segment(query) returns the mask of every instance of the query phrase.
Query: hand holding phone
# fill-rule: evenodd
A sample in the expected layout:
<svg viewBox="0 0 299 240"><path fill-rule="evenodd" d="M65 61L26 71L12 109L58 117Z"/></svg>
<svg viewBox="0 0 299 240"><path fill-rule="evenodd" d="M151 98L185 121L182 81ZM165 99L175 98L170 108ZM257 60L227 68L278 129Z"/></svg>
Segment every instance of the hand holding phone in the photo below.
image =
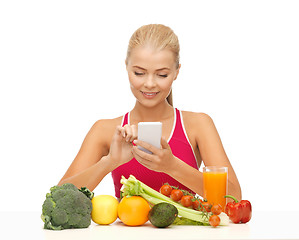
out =
<svg viewBox="0 0 299 240"><path fill-rule="evenodd" d="M162 134L162 123L160 122L142 122L138 123L138 140L140 140L148 143L158 148L160 148L161 144L160 145ZM148 153L152 154L152 152L140 146L138 146L138 148Z"/></svg>

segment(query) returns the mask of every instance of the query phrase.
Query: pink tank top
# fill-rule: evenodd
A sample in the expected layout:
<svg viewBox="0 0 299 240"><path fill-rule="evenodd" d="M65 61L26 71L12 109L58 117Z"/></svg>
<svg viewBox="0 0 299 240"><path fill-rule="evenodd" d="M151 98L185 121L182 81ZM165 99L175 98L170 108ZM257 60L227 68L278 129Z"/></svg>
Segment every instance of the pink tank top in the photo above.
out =
<svg viewBox="0 0 299 240"><path fill-rule="evenodd" d="M164 183L169 183L170 185L179 187L180 189L184 189L192 192L191 190L165 173L157 172L148 169L142 165L134 158L129 162L122 165L112 171L112 176L114 183L115 189L115 193L116 197L120 198L120 190L121 186L120 180L122 175L127 178L132 174L139 180L154 189L158 191L163 184ZM174 156L196 169L198 169L196 158L192 147L187 137L183 123L181 112L175 108L174 111L174 122L171 135L170 136L168 142ZM129 112L123 118L122 126L129 124Z"/></svg>

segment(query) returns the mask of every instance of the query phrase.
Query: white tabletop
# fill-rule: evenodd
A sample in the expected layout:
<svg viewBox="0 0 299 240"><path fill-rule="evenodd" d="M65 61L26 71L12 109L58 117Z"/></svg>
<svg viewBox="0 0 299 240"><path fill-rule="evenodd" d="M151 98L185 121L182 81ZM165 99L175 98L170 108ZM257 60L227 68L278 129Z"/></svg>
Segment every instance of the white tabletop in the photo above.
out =
<svg viewBox="0 0 299 240"><path fill-rule="evenodd" d="M155 228L148 221L145 225L137 227L128 227L124 225L118 220L114 223L108 226L98 225L92 222L89 228L85 229L71 229L59 231L44 230L42 221L39 212L0 212L0 239L23 239L29 237L32 239L60 240L58 239L69 240L83 239L85 240L92 239L96 240L111 239L123 240L128 239L132 240L135 239L141 240L152 239L169 239L173 240L178 239L265 239L299 239L299 219L298 221L299 212L253 212L253 216L250 222L246 224L234 224L232 223L228 226L222 226L215 228L208 226L171 226L167 228Z"/></svg>

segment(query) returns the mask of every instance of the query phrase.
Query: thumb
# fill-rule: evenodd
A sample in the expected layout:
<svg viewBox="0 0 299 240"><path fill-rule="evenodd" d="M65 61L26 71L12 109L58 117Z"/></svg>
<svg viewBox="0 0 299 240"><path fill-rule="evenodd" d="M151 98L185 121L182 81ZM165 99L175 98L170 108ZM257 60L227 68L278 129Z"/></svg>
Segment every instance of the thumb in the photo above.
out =
<svg viewBox="0 0 299 240"><path fill-rule="evenodd" d="M169 149L170 147L168 143L164 137L161 138L161 143L162 149Z"/></svg>
<svg viewBox="0 0 299 240"><path fill-rule="evenodd" d="M123 129L120 125L116 127L114 134L114 139L121 140L123 136L122 131Z"/></svg>

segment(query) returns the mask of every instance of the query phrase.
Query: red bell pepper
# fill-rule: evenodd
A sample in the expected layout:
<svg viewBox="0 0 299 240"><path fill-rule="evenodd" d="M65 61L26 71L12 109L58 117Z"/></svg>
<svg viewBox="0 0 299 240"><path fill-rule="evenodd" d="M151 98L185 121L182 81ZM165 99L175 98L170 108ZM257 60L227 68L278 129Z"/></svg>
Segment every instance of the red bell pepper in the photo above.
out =
<svg viewBox="0 0 299 240"><path fill-rule="evenodd" d="M227 203L225 210L225 213L229 216L230 220L234 223L246 223L249 221L250 221L252 214L252 210L251 203L247 200L241 200L239 203L238 200L236 198L230 195L226 195L225 198L230 198L234 200L234 202L231 202Z"/></svg>

